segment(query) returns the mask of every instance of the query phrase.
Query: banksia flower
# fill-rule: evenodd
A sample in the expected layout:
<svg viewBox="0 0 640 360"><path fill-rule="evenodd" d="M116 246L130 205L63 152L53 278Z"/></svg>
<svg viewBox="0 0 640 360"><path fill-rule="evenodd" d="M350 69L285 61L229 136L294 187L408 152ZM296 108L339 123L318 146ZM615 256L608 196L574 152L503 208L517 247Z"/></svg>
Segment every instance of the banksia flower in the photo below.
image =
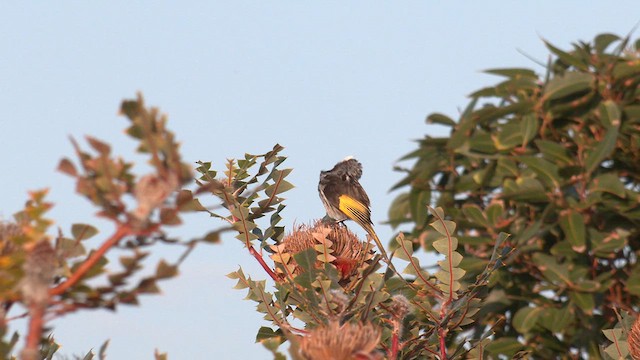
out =
<svg viewBox="0 0 640 360"><path fill-rule="evenodd" d="M632 358L636 360L640 360L640 315L635 321L632 326L627 339L629 346L629 351Z"/></svg>
<svg viewBox="0 0 640 360"><path fill-rule="evenodd" d="M315 328L307 335L301 339L300 351L303 358L310 360L322 359L343 360L370 359L377 359L378 355L375 350L380 341L381 332L379 328L369 323L364 324L358 323L345 323L340 325L339 321L331 321L329 324Z"/></svg>
<svg viewBox="0 0 640 360"><path fill-rule="evenodd" d="M322 267L322 263L332 263L338 270L342 280L346 280L357 273L357 269L367 260L371 257L368 244L360 241L356 235L343 226L339 225L327 225L318 220L312 227L305 225L300 226L290 234L284 238L281 244L272 247L275 252L271 257L275 261L286 267L285 271L296 275L304 270L296 264L292 256L313 247L318 253L317 267Z"/></svg>

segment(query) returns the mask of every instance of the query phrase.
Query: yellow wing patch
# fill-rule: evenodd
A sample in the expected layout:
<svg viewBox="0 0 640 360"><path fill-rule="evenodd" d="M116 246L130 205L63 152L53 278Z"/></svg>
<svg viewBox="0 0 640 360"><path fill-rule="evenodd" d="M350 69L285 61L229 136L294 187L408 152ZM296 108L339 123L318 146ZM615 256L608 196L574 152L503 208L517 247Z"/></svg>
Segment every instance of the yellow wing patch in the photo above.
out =
<svg viewBox="0 0 640 360"><path fill-rule="evenodd" d="M364 227L371 223L370 216L370 211L368 207L359 201L347 195L341 195L339 198L339 209L350 219L358 223Z"/></svg>

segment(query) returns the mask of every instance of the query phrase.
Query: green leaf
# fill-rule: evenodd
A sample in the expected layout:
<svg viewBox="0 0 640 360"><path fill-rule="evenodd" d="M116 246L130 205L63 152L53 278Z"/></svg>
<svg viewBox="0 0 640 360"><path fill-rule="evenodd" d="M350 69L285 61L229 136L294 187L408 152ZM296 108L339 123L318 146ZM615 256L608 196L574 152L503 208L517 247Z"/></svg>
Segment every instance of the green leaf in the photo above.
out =
<svg viewBox="0 0 640 360"><path fill-rule="evenodd" d="M610 44L616 41L620 40L620 37L614 34L606 33L602 33L604 34L600 34L595 37L594 42L595 48L598 53L603 53Z"/></svg>
<svg viewBox="0 0 640 360"><path fill-rule="evenodd" d="M504 213L504 208L502 203L498 202L489 205L485 211L487 218L492 227L498 226L501 220Z"/></svg>
<svg viewBox="0 0 640 360"><path fill-rule="evenodd" d="M588 64L582 59L574 55L561 50L557 48L548 42L544 41L545 44L550 51L557 56L560 60L566 64L574 67L577 69L585 71L588 70Z"/></svg>
<svg viewBox="0 0 640 360"><path fill-rule="evenodd" d="M428 116L427 115L426 122L429 124L438 124L452 127L456 125L455 121L449 117L440 113L433 113Z"/></svg>
<svg viewBox="0 0 640 360"><path fill-rule="evenodd" d="M406 240L401 232L395 239L398 245L394 252L394 256L398 258L402 259L406 261L410 261L411 257L413 254L413 244L410 240Z"/></svg>
<svg viewBox="0 0 640 360"><path fill-rule="evenodd" d="M199 200L194 198L192 192L188 190L180 190L176 198L176 204L179 210L184 212L189 211L206 211L206 209L199 201Z"/></svg>
<svg viewBox="0 0 640 360"><path fill-rule="evenodd" d="M520 159L523 163L537 175L539 179L548 185L556 188L560 186L560 176L558 170L558 166L545 159L531 156L522 156Z"/></svg>
<svg viewBox="0 0 640 360"><path fill-rule="evenodd" d="M98 232L97 228L93 227L92 225L84 224L73 224L71 229L72 235L75 239L80 241L88 239L96 235Z"/></svg>
<svg viewBox="0 0 640 360"><path fill-rule="evenodd" d="M554 333L563 331L572 324L575 319L572 309L567 306L558 309L554 308L541 308L542 310L538 322L538 324L542 326L550 331Z"/></svg>
<svg viewBox="0 0 640 360"><path fill-rule="evenodd" d="M619 176L613 173L606 173L601 175L600 175L591 180L589 187L589 192L605 192L610 193L621 198L626 198L626 189Z"/></svg>
<svg viewBox="0 0 640 360"><path fill-rule="evenodd" d="M537 179L529 177L522 177L515 180L509 179L505 179L503 197L507 199L511 199L521 201L527 201L535 203L538 202L548 202L549 200L546 190L540 181Z"/></svg>
<svg viewBox="0 0 640 360"><path fill-rule="evenodd" d="M263 340L274 338L280 338L282 337L282 333L280 330L276 331L268 327L262 326L259 330L256 336L256 342L259 342Z"/></svg>
<svg viewBox="0 0 640 360"><path fill-rule="evenodd" d="M433 242L433 246L434 248L437 252L446 256L448 254L449 250L453 251L453 250L457 249L458 243L458 241L456 237L450 237L451 241L450 242L448 238L442 238L438 240Z"/></svg>
<svg viewBox="0 0 640 360"><path fill-rule="evenodd" d="M525 307L519 309L515 314L513 320L513 325L516 330L521 333L526 333L533 328L536 324L541 313L543 309L535 307Z"/></svg>
<svg viewBox="0 0 640 360"><path fill-rule="evenodd" d="M480 208L480 207L474 204L465 204L462 208L463 213L467 219L469 221L475 224L480 225L486 228L490 226L489 222Z"/></svg>
<svg viewBox="0 0 640 360"><path fill-rule="evenodd" d="M548 82L545 88L543 99L547 101L551 101L570 96L580 95L588 93L593 88L594 78L593 76L587 73L570 72L562 76L555 77Z"/></svg>
<svg viewBox="0 0 640 360"><path fill-rule="evenodd" d="M627 278L626 287L627 291L631 294L638 296L640 296L640 266L636 264L632 270L628 279Z"/></svg>
<svg viewBox="0 0 640 360"><path fill-rule="evenodd" d="M599 142L597 144L593 150L587 153L585 161L585 168L587 173L591 173L606 159L610 156L615 148L616 143L618 136L618 127L610 127L607 132L603 139Z"/></svg>
<svg viewBox="0 0 640 360"><path fill-rule="evenodd" d="M483 72L490 74L498 75L510 78L532 78L537 79L537 74L532 70L524 68L502 68L498 69L492 69L486 70Z"/></svg>
<svg viewBox="0 0 640 360"><path fill-rule="evenodd" d="M550 161L555 163L559 163L565 165L571 164L575 161L569 156L567 149L561 144L555 142L544 140L538 139L534 141L534 142L545 158Z"/></svg>
<svg viewBox="0 0 640 360"><path fill-rule="evenodd" d="M430 224L437 232L445 236L448 236L453 235L456 227L456 225L453 221L447 220L436 220Z"/></svg>
<svg viewBox="0 0 640 360"><path fill-rule="evenodd" d="M579 253L583 253L586 249L586 230L584 220L584 216L580 213L574 210L570 210L561 216L559 222L565 236L571 244L573 250Z"/></svg>
<svg viewBox="0 0 640 360"><path fill-rule="evenodd" d="M533 259L536 265L547 279L554 283L559 283L572 284L569 276L569 272L568 268L566 264L559 264L554 257L547 255L538 252L533 255Z"/></svg>
<svg viewBox="0 0 640 360"><path fill-rule="evenodd" d="M508 357L512 357L517 351L521 350L524 346L514 338L510 337L501 337L503 338L498 338L489 343L486 347L487 351L493 354L500 354L504 355Z"/></svg>
<svg viewBox="0 0 640 360"><path fill-rule="evenodd" d="M531 113L524 115L520 122L520 128L522 140L521 146L523 147L536 136L538 131L539 125L539 121L534 113Z"/></svg>
<svg viewBox="0 0 640 360"><path fill-rule="evenodd" d="M305 270L295 277L294 282L300 285L306 289L310 289L314 286L312 285L316 280L316 276L317 272L315 268L316 258L316 251L313 249L308 249L294 255L295 262Z"/></svg>
<svg viewBox="0 0 640 360"><path fill-rule="evenodd" d="M595 307L594 294L575 291L570 291L569 294L572 303L580 308L584 313L589 315L592 314Z"/></svg>
<svg viewBox="0 0 640 360"><path fill-rule="evenodd" d="M612 127L619 128L621 121L621 112L619 107L613 100L607 100L599 105L600 120L602 124L605 128L610 128Z"/></svg>
<svg viewBox="0 0 640 360"><path fill-rule="evenodd" d="M409 194L407 193L402 193L397 196L393 201L389 208L388 215L390 225L395 228L402 223L410 221L409 217L411 213L410 207Z"/></svg>
<svg viewBox="0 0 640 360"><path fill-rule="evenodd" d="M428 213L427 210L427 205L429 205L431 197L431 191L425 191L420 189L412 188L410 194L409 201L410 199L410 206L412 218L418 227L422 227L422 225L426 222Z"/></svg>

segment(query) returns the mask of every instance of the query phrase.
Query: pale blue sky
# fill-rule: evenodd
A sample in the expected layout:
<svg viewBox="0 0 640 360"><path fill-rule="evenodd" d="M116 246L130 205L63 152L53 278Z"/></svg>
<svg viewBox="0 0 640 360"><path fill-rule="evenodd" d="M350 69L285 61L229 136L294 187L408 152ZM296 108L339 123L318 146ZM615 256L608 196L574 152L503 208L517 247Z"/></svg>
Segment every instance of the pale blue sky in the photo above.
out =
<svg viewBox="0 0 640 360"><path fill-rule="evenodd" d="M290 179L297 187L289 193L283 224L304 223L325 214L316 192L318 173L349 154L358 157L365 167L362 183L371 197L374 222L383 222L393 195L387 191L400 177L391 170L396 159L415 148L412 140L438 131L424 125L425 114L436 111L454 116L467 103L466 94L499 80L481 73L483 69L518 66L544 70L517 51L522 51L544 62L548 55L541 37L565 49L576 40L591 40L597 33L612 32L624 35L640 20L637 1L511 1L439 2L426 0L394 2L368 1L221 1L1 2L0 7L0 151L4 155L0 185L0 216L6 220L21 207L29 189L51 187L50 199L57 204L51 215L66 232L73 222L91 222L94 209L73 193L73 180L54 171L60 157L73 154L67 137L91 134L114 144L115 151L128 158L135 144L121 134L128 122L115 115L121 100L142 91L148 104L159 106L170 118L169 124L183 143L184 157L190 161L211 160L219 166L225 158L267 151L277 142L285 146L286 166L295 168ZM267 359L270 355L253 341L259 327L265 325L252 302L242 300L246 292L233 290L234 282L223 276L241 266L256 279L266 277L236 239L228 235L222 245L199 247L184 264L179 278L162 283L163 295L142 297L141 307L120 307L116 313L103 311L81 312L54 321L55 335L63 345L62 354L80 354L110 338L109 359L151 359L154 348L169 352L170 359ZM222 225L204 216L192 218L179 233L191 237ZM162 249L159 254L171 261L179 255L173 249ZM392 235L390 228L378 224L379 234L386 239ZM103 239L111 229L108 223L100 222ZM24 331L23 322L14 326Z"/></svg>

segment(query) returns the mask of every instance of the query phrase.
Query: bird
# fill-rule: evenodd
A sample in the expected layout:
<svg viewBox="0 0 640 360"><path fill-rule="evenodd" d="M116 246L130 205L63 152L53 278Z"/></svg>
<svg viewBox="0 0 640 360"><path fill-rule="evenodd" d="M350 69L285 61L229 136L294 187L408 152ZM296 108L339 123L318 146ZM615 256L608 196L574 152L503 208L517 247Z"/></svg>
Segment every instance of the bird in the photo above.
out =
<svg viewBox="0 0 640 360"><path fill-rule="evenodd" d="M326 210L328 218L335 223L343 223L347 220L352 220L362 227L375 242L386 262L391 265L390 260L386 253L385 249L375 231L371 219L370 201L368 196L364 189L359 182L363 172L362 164L352 156L349 156L339 162L330 170L320 172L320 176L318 188L319 195Z"/></svg>

